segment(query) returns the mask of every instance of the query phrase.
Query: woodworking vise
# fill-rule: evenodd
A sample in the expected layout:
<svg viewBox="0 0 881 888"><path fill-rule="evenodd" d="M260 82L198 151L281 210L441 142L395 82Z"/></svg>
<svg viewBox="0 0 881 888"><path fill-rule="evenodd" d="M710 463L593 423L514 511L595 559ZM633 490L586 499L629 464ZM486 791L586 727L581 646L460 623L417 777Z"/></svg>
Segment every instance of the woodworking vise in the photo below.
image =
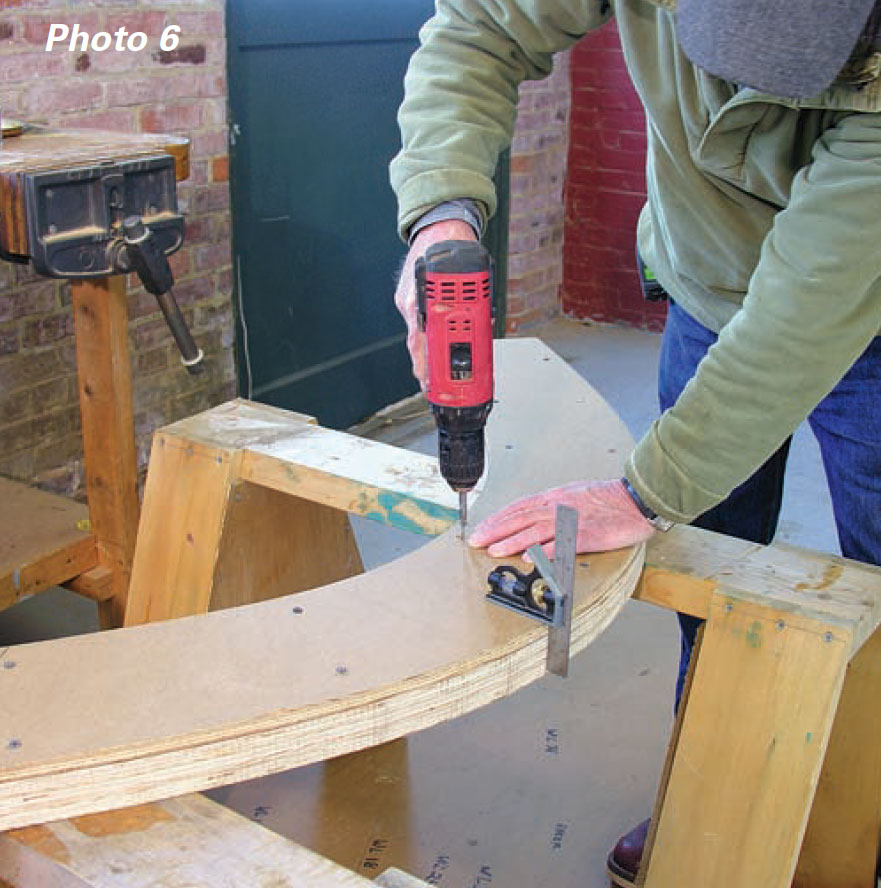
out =
<svg viewBox="0 0 881 888"><path fill-rule="evenodd" d="M146 152L140 144L135 156L125 157L125 136L113 136L122 146L113 152L95 143L94 159L86 160L89 134L71 133L65 143L63 134L24 126L21 135L4 141L0 150L0 173L13 199L1 210L11 210L10 224L0 224L0 258L15 262L31 262L36 272L51 277L75 280L135 272L147 291L156 297L189 373L199 373L204 355L195 343L173 295L173 275L167 258L182 246L185 222L177 207L175 157L159 148ZM80 151L71 150L70 145L79 145Z"/></svg>

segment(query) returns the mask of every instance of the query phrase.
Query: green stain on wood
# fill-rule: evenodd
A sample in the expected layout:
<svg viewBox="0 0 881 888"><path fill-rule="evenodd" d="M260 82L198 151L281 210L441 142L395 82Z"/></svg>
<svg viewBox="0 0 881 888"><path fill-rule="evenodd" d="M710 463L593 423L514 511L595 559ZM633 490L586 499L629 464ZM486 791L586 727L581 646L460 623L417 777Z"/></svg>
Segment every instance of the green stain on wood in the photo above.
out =
<svg viewBox="0 0 881 888"><path fill-rule="evenodd" d="M415 499L407 495L386 491L378 493L374 500L363 494L359 495L358 512L367 518L406 531L426 535L434 535L442 531L459 519L457 510L437 504Z"/></svg>
<svg viewBox="0 0 881 888"><path fill-rule="evenodd" d="M420 500L401 494L387 491L378 494L377 503L386 517L386 523L397 528L411 532L432 535L436 533L439 525L444 526L451 524L458 518L458 511L441 505Z"/></svg>
<svg viewBox="0 0 881 888"><path fill-rule="evenodd" d="M812 734L811 732L807 732L806 737L806 744L810 744L812 740Z"/></svg>
<svg viewBox="0 0 881 888"><path fill-rule="evenodd" d="M762 643L761 635L762 625L759 621L754 621L747 632L746 637L747 643L753 648L760 648Z"/></svg>

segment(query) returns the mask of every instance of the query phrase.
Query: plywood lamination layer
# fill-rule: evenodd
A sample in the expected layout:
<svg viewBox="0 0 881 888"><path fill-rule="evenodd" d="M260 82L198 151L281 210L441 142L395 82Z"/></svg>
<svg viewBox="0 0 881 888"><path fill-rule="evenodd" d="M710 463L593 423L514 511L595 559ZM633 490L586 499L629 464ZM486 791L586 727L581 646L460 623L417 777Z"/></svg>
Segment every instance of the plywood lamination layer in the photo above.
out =
<svg viewBox="0 0 881 888"><path fill-rule="evenodd" d="M134 804L267 774L381 743L457 716L514 692L545 673L545 627L485 602L486 578L497 561L465 545L452 528L418 551L380 569L324 587L252 605L60 641L21 646L7 652L17 665L0 676L0 830ZM547 348L531 340L498 343L498 402L488 424L488 479L472 510L476 520L518 496L578 478L615 476L632 441L622 423L590 387ZM642 546L578 560L571 652L577 653L608 625L630 595L643 565ZM155 533L157 558L142 558L143 522L134 564L139 584L149 584L151 568L183 584L210 571L192 571L186 551L199 545L200 525L182 520ZM194 479L193 496L207 496L236 480L240 466L261 462L247 436L218 454L220 440L192 441L192 456L202 453L218 472L179 473L181 483ZM335 482L367 472L367 515L381 522L403 513L376 473L373 455L327 471L333 506L350 501L351 486ZM404 499L408 490L421 489L420 468L407 480L412 455L389 447ZM316 466L306 471L305 498L315 496ZM265 459L275 466L286 443L279 439ZM292 464L289 493L296 492L297 464ZM151 512L149 479L142 520ZM51 707L34 707L33 700L53 700ZM244 479L259 484L254 466ZM554 397L536 398L535 392L554 392Z"/></svg>

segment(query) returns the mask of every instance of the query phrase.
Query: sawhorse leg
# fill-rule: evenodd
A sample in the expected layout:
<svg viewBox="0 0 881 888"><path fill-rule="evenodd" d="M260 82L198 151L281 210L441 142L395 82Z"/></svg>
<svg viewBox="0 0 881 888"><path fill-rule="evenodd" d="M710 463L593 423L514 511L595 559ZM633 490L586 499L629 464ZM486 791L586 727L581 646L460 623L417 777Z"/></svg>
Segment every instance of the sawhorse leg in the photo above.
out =
<svg viewBox="0 0 881 888"><path fill-rule="evenodd" d="M830 736L851 648L851 634L841 628L716 593L712 601L677 741L671 749L667 783L661 790L654 843L640 877L647 888L704 888L713 884L730 888L790 888L820 771Z"/></svg>
<svg viewBox="0 0 881 888"><path fill-rule="evenodd" d="M876 861L881 835L881 630L877 630L848 665L846 678L792 888L874 888Z"/></svg>
<svg viewBox="0 0 881 888"><path fill-rule="evenodd" d="M126 626L203 613L217 609L254 602L320 586L361 573L363 567L346 512L250 482L241 476L242 454L238 449L189 439L164 429L154 437L126 621Z"/></svg>

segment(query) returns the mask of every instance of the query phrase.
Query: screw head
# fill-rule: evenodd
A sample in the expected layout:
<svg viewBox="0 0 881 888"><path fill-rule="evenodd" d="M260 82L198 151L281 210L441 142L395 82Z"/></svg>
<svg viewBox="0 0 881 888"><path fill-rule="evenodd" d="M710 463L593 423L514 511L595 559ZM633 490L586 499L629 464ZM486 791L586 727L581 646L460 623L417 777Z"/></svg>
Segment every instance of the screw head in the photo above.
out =
<svg viewBox="0 0 881 888"><path fill-rule="evenodd" d="M6 747L10 750L16 750L21 748L22 744L21 740L13 738L9 740Z"/></svg>
<svg viewBox="0 0 881 888"><path fill-rule="evenodd" d="M340 675L344 675L348 673L348 667L342 665L338 665L335 670L336 674Z"/></svg>
<svg viewBox="0 0 881 888"><path fill-rule="evenodd" d="M300 606L294 606L292 609L292 613L299 615L304 613L304 609Z"/></svg>

